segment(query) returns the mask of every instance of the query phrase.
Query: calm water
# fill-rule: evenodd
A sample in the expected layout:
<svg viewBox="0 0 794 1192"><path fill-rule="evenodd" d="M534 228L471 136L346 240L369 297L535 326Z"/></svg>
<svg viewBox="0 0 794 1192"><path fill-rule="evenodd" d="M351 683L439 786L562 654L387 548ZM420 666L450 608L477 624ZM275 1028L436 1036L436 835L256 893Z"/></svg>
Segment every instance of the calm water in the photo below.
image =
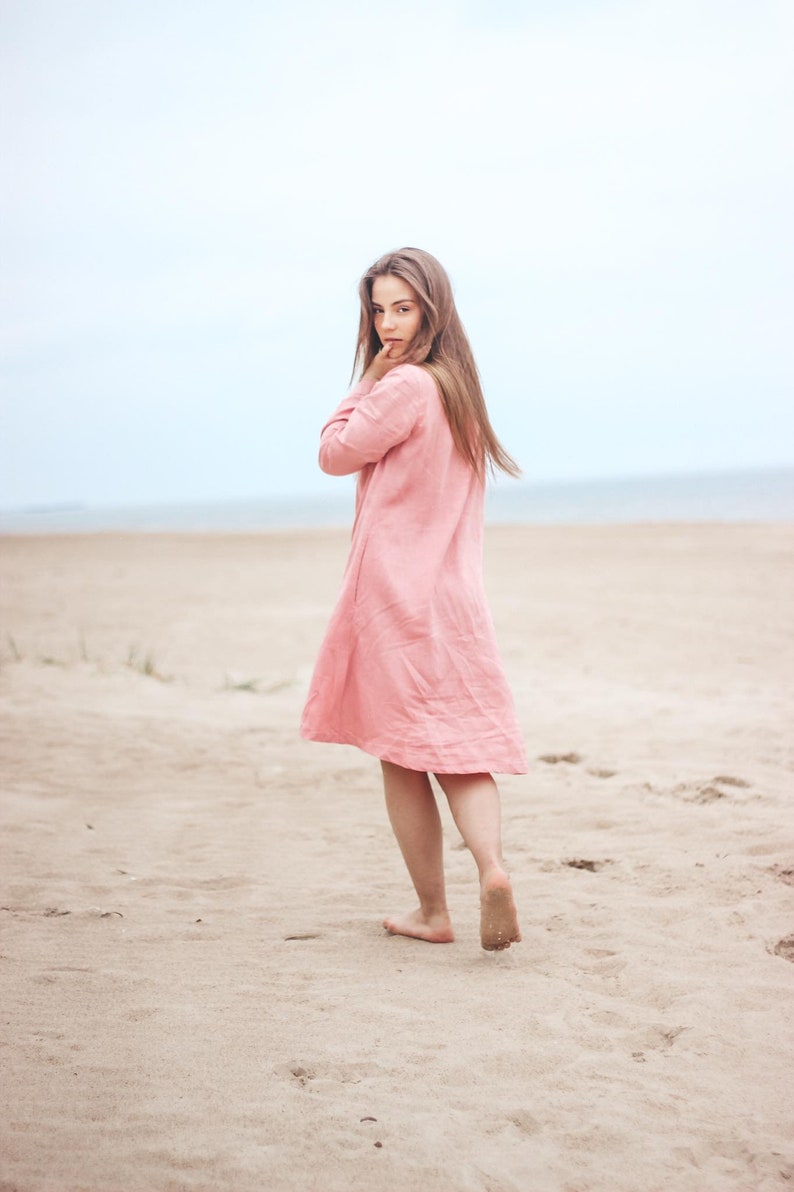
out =
<svg viewBox="0 0 794 1192"><path fill-rule="evenodd" d="M492 523L559 524L597 524L671 521L700 522L794 521L794 467L773 469L731 471L633 479L533 484L501 483L489 493L486 519ZM353 492L348 484L340 493L312 497L119 507L52 508L0 511L0 533L64 533L114 531L200 531L233 532L349 525L352 519Z"/></svg>

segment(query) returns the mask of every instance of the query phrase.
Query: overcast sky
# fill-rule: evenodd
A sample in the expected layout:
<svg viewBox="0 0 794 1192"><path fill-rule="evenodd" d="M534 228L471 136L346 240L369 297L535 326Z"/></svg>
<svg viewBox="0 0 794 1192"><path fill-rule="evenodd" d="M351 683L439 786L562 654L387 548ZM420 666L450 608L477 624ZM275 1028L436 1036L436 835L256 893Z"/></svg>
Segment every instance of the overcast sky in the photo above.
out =
<svg viewBox="0 0 794 1192"><path fill-rule="evenodd" d="M315 467L318 429L348 388L356 329L358 276L383 251L408 243L432 251L449 270L481 371L494 425L530 481L794 463L792 247L794 71L794 7L789 0L402 0L398 3L224 0L4 0L0 3L2 115L0 220L2 416L0 507L62 502L119 503L310 493L337 486Z"/></svg>

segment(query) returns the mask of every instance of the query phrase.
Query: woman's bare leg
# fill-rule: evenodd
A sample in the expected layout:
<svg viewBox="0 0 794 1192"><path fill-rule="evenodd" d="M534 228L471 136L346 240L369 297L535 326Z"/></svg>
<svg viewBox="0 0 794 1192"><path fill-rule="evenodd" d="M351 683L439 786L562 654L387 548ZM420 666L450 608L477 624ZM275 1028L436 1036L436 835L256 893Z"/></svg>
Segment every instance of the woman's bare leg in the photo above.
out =
<svg viewBox="0 0 794 1192"><path fill-rule="evenodd" d="M386 805L391 824L419 899L419 909L409 914L387 918L383 925L388 931L434 942L452 942L454 935L446 903L443 863L442 827L437 805L426 773L406 769L390 762L382 761Z"/></svg>
<svg viewBox="0 0 794 1192"><path fill-rule="evenodd" d="M475 859L479 871L481 896L481 944L485 950L500 950L522 940L510 881L503 864L501 840L501 811L498 789L492 775L484 773L462 775L436 774L437 778L447 797L452 815L464 841Z"/></svg>

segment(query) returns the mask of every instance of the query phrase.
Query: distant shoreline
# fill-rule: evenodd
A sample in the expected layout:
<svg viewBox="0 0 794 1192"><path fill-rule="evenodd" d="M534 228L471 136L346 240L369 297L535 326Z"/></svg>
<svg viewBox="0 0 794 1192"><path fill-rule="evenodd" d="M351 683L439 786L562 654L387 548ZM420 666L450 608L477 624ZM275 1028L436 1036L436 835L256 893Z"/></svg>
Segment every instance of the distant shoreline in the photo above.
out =
<svg viewBox="0 0 794 1192"><path fill-rule="evenodd" d="M633 524L643 522L701 522L794 521L794 466L611 479L552 481L522 483L502 482L488 490L485 518L489 524ZM0 512L0 534L38 534L120 532L249 532L350 526L354 503L353 486L348 482L341 491L302 496L109 506L88 506L73 502L42 504Z"/></svg>

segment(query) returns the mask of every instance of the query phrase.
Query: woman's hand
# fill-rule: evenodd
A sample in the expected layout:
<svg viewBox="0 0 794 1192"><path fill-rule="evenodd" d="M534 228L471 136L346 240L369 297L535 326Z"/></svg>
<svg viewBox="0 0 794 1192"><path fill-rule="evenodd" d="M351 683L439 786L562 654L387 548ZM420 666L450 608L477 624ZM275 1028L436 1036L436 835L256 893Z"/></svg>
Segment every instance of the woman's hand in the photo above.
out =
<svg viewBox="0 0 794 1192"><path fill-rule="evenodd" d="M391 342L386 342L381 349L373 359L370 365L362 376L362 380L369 380L378 381L400 362L399 357L396 353L393 359L390 355L391 351L396 345Z"/></svg>

